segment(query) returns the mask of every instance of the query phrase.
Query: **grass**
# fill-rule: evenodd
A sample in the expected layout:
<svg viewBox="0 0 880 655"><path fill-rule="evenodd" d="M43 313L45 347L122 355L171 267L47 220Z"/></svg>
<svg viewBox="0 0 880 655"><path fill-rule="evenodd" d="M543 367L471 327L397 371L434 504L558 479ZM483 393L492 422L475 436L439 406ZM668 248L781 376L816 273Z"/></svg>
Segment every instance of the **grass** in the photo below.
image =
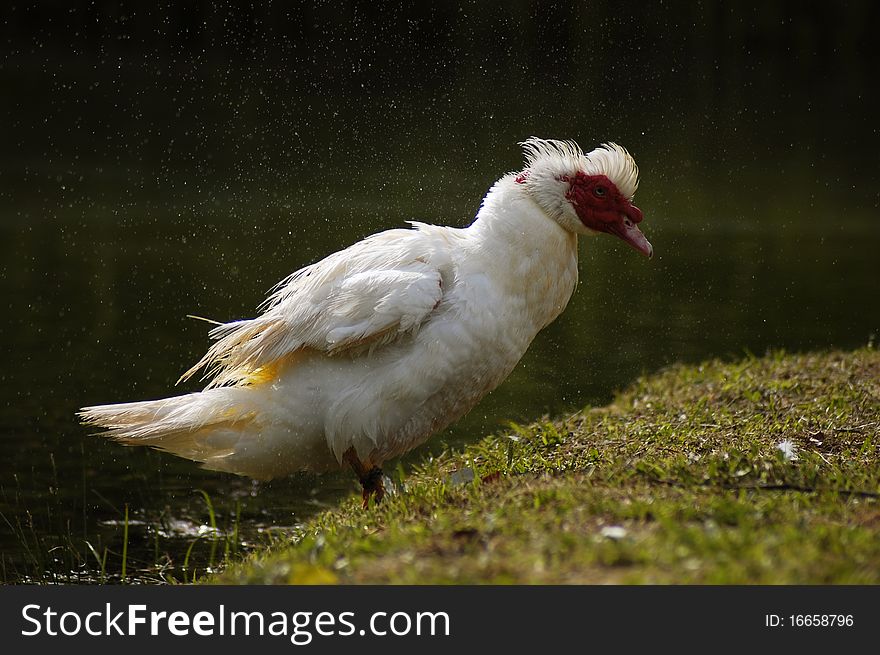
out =
<svg viewBox="0 0 880 655"><path fill-rule="evenodd" d="M607 407L590 409L563 419L519 426L419 464L405 479L397 472L396 490L380 507L362 511L357 495L306 522L297 540L283 540L206 580L231 583L880 583L880 353L870 349L795 356L781 353L735 362L710 361L698 366L677 366L635 382Z"/></svg>

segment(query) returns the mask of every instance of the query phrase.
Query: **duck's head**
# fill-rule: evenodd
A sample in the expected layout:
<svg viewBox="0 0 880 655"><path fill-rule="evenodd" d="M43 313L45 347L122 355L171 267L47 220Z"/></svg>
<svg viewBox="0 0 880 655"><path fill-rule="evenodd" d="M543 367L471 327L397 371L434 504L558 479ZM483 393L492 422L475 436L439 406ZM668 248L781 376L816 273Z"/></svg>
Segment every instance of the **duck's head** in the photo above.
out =
<svg viewBox="0 0 880 655"><path fill-rule="evenodd" d="M651 257L654 249L637 226L643 219L642 212L632 202L638 183L638 168L629 153L624 148L610 142L586 154L572 141L561 141L532 137L522 143L525 154L525 168L515 178L548 215L569 231L582 234L608 233L616 236L646 256Z"/></svg>

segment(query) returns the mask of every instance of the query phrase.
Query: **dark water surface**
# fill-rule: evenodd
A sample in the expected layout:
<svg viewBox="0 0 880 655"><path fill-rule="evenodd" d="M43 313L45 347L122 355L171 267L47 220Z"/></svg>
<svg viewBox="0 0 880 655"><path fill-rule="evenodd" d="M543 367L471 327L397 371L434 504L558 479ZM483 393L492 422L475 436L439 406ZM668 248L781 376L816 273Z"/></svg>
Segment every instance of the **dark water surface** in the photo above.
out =
<svg viewBox="0 0 880 655"><path fill-rule="evenodd" d="M37 50L19 33L1 67L3 123L0 159L0 291L3 303L0 426L0 580L97 581L106 548L106 572L111 580L121 573L125 508L129 508L127 574L144 582L183 576L184 559L201 570L212 560L206 492L214 505L217 527L248 547L357 491L352 476L295 477L266 484L200 470L195 464L152 451L125 448L87 435L73 415L83 405L153 398L196 389L172 384L207 348L206 325L186 318L187 313L225 320L252 315L268 289L285 275L375 231L401 226L406 219L463 226L471 220L486 189L501 175L522 165L517 142L532 134L577 139L585 148L613 139L630 148L643 172L637 200L656 254L650 263L608 236L581 240L581 284L564 315L538 337L509 380L460 423L438 435L406 461L463 444L521 421L604 403L634 378L671 364L782 348L794 351L861 346L874 339L880 322L880 175L875 59L864 55L854 34L862 15L780 46L771 28L750 15L722 26L718 48L701 39L710 18L667 17L654 29L647 18L637 27L644 44L667 48L662 55L613 66L614 42L601 41L607 66L564 76L546 73L541 57L519 66L514 52L483 64L475 57L419 87L398 70L385 80L382 50L365 68L320 74L322 51L306 60L273 56L253 44L249 56L158 53L153 48ZM576 61L588 48L575 38L560 53Z"/></svg>

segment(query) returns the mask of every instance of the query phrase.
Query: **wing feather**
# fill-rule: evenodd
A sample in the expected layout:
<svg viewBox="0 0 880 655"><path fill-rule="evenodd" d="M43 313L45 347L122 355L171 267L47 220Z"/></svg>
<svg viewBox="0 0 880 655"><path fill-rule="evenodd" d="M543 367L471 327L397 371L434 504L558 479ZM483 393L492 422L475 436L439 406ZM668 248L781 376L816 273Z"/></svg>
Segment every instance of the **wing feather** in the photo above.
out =
<svg viewBox="0 0 880 655"><path fill-rule="evenodd" d="M446 228L418 225L416 230L390 230L370 237L317 263L297 271L276 286L261 307L264 313L256 318L220 324L208 333L215 341L204 357L179 379L186 380L200 369L205 369L205 378L213 378L207 387L247 384L267 378L266 372L277 368L279 362L297 352L310 349L333 355L367 345L377 346L416 332L441 302L444 291L444 268L448 263L448 239L437 239Z"/></svg>

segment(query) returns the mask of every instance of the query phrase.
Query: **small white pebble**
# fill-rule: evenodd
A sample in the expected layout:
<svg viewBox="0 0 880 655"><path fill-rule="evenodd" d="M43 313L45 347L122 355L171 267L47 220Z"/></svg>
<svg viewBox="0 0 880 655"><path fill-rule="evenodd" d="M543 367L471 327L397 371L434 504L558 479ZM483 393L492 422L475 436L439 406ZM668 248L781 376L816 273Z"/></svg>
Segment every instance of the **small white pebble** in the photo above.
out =
<svg viewBox="0 0 880 655"><path fill-rule="evenodd" d="M625 528L621 526L606 526L601 529L600 534L603 537L610 539L617 540L622 539L627 536L627 532Z"/></svg>
<svg viewBox="0 0 880 655"><path fill-rule="evenodd" d="M470 483L474 480L475 476L473 469L469 467L466 467L459 470L455 471L448 477L448 481L451 486L457 486Z"/></svg>

